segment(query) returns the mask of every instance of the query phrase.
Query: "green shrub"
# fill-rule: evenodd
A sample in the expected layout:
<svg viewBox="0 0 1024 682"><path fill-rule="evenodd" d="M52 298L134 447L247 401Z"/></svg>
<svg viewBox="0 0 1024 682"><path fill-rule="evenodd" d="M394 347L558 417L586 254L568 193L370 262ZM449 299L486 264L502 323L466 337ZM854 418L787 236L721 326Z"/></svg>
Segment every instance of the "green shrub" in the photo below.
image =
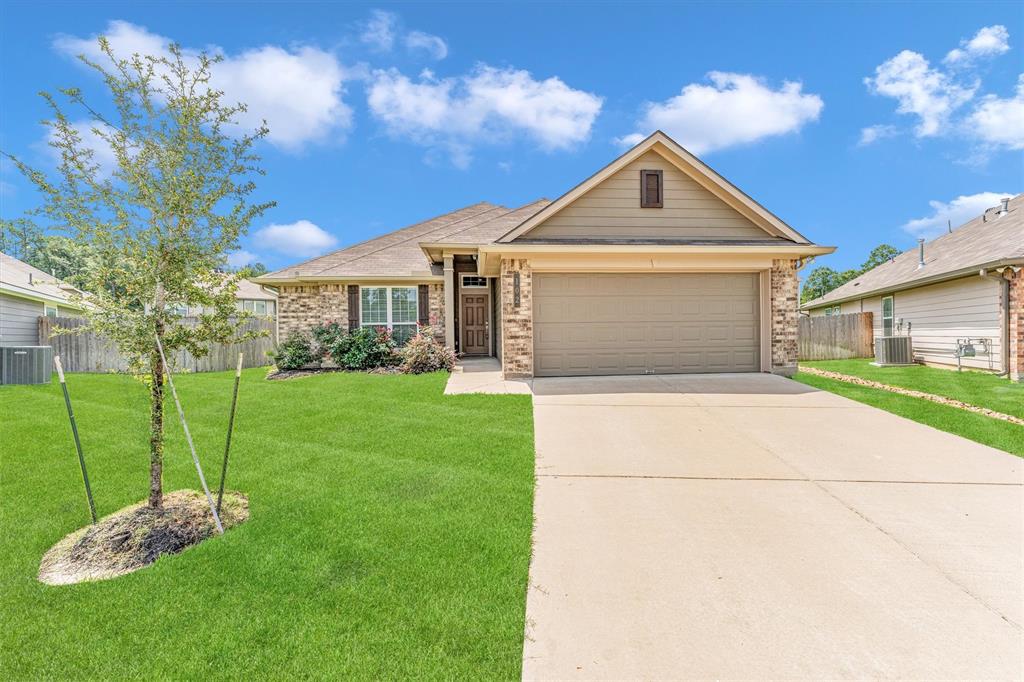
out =
<svg viewBox="0 0 1024 682"><path fill-rule="evenodd" d="M374 329L363 327L339 336L330 348L330 356L340 367L353 370L364 370L395 365L399 360L396 351L396 345L389 330L383 327Z"/></svg>
<svg viewBox="0 0 1024 682"><path fill-rule="evenodd" d="M401 369L404 373L415 374L438 371L452 371L455 363L455 355L454 350L439 343L436 338L433 329L427 326L417 328L417 332L398 352L401 358Z"/></svg>
<svg viewBox="0 0 1024 682"><path fill-rule="evenodd" d="M276 366L281 370L294 370L313 363L318 359L314 354L310 338L302 332L293 332L278 347L273 356Z"/></svg>
<svg viewBox="0 0 1024 682"><path fill-rule="evenodd" d="M327 322L316 326L311 330L313 342L313 346L312 351L318 359L322 359L330 353L332 347L337 343L340 338L346 334L347 330L336 322Z"/></svg>

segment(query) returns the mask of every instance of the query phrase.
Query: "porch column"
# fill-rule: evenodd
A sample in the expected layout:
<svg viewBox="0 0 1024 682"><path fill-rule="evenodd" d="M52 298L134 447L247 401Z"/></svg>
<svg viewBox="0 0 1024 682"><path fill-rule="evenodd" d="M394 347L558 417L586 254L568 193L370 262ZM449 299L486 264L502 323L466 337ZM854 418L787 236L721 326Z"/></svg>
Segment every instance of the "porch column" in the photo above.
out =
<svg viewBox="0 0 1024 682"><path fill-rule="evenodd" d="M443 261L444 287L444 302L445 344L455 350L456 345L455 328L455 300L454 269L453 256L449 255L445 255Z"/></svg>

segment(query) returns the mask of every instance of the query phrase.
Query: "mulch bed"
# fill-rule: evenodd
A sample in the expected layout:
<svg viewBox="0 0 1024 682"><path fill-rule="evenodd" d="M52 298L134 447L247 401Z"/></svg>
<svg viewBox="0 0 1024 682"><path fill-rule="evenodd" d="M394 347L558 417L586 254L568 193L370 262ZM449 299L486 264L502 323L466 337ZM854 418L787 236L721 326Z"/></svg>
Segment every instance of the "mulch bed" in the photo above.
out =
<svg viewBox="0 0 1024 682"><path fill-rule="evenodd" d="M1024 426L1024 419L954 399L924 392L898 387L858 377L821 369L801 366L799 371L813 375L876 389L925 400L945 405L997 419Z"/></svg>
<svg viewBox="0 0 1024 682"><path fill-rule="evenodd" d="M149 565L164 555L178 553L217 534L215 524L205 494L192 490L180 490L165 494L162 509L150 509L144 502L127 507L101 519L96 524L74 531L48 550L42 559L38 578L41 582L52 585L72 584L85 581L109 579L132 572ZM225 492L220 517L225 530L249 519L248 497L236 492Z"/></svg>

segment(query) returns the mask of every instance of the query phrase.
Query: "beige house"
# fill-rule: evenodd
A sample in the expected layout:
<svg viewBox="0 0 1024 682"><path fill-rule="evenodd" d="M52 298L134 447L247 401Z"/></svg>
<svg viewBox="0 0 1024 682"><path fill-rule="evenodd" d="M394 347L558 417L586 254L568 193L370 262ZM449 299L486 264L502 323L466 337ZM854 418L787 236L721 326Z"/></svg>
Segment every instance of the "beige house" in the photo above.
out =
<svg viewBox="0 0 1024 682"><path fill-rule="evenodd" d="M77 316L82 309L72 301L73 295L82 293L70 285L58 280L51 275L22 261L0 252L0 346L34 346L38 344L38 320L40 316L60 317Z"/></svg>
<svg viewBox="0 0 1024 682"><path fill-rule="evenodd" d="M969 342L976 355L959 359L963 366L1008 374L1017 381L1024 375L1024 205L1024 194L1001 202L968 222L881 265L821 297L801 306L813 316L872 311L875 337L910 333L916 361L937 365L956 366L958 343Z"/></svg>
<svg viewBox="0 0 1024 682"><path fill-rule="evenodd" d="M323 321L341 321L350 327L388 326L400 340L413 333L417 325L430 324L444 341L462 354L498 357L506 377L709 372L793 372L796 368L798 301L797 269L810 257L835 250L812 243L661 132L655 133L554 201L541 200L513 209L482 202L255 279L278 288L279 334L305 330Z"/></svg>

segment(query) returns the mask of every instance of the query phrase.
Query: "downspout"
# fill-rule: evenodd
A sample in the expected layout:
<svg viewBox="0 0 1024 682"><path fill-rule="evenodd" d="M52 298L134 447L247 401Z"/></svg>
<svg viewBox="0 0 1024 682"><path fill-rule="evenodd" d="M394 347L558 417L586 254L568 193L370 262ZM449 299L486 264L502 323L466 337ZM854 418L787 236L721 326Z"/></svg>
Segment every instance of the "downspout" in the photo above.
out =
<svg viewBox="0 0 1024 682"><path fill-rule="evenodd" d="M999 270L997 275L990 273L982 267L979 271L979 276L988 279L999 282L1001 286L1000 290L1001 308L1000 312L1001 322L1000 337L1002 356L1001 365L1002 371L995 375L1000 377L1009 375L1010 361L1010 304L1009 300L1010 282Z"/></svg>

